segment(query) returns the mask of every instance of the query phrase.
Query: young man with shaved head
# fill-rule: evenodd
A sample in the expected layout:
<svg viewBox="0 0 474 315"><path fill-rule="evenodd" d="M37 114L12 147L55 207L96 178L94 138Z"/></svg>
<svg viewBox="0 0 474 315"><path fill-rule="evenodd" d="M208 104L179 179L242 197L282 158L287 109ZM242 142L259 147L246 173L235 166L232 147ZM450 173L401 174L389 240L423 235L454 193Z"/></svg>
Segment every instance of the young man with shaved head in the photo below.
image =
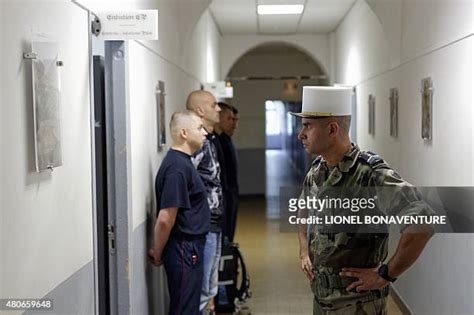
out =
<svg viewBox="0 0 474 315"><path fill-rule="evenodd" d="M223 238L229 242L233 242L236 228L239 199L239 188L237 175L238 170L236 150L232 140L236 127L236 115L234 112L235 108L229 104L222 102L218 103L221 108L220 117L220 121L217 127L218 138L221 146L225 163L224 169L226 184L224 188L224 193L225 209L222 222L223 232Z"/></svg>
<svg viewBox="0 0 474 315"><path fill-rule="evenodd" d="M233 130L232 132L234 133L238 126L240 118L240 115L238 109L234 106L232 106L233 116Z"/></svg>
<svg viewBox="0 0 474 315"><path fill-rule="evenodd" d="M151 262L156 266L164 265L167 275L170 304L169 315L199 314L200 292L202 286L204 259L204 247L207 234L209 230L210 214L206 188L191 161L191 155L202 147L207 133L204 129L201 118L192 111L175 112L171 119L170 128L173 144L162 162L156 178L155 185L157 201L159 211L154 230L154 246L148 251Z"/></svg>
<svg viewBox="0 0 474 315"><path fill-rule="evenodd" d="M213 142L215 137L214 132L215 125L219 123L220 118L219 113L221 109L212 93L202 90L198 90L190 93L186 103L187 108L194 111L202 118L204 126L208 134L201 150L197 151L192 157L192 161L194 165L201 177L207 190L207 197L211 213L210 224L210 232L207 234L204 255L204 276L201 294L200 311L204 314L214 313L214 309L213 298L217 295L218 287L218 269L221 252L221 233L220 222L223 211L223 195L220 175L221 169L218 161L217 150Z"/></svg>
<svg viewBox="0 0 474 315"><path fill-rule="evenodd" d="M388 254L388 234L386 228L372 225L360 226L355 230L345 226L314 223L307 226L301 225L299 232L301 268L310 281L314 296L314 314L340 315L347 314L364 314L371 315L386 314L386 298L388 294L389 284L411 266L419 256L432 235L432 227L421 225L401 226L401 235L397 250L388 262L384 262ZM317 155L304 181L301 199L313 198L324 199L328 193L341 200L348 197L352 200L373 198L375 207L373 213L367 210L363 215L378 213L385 215L389 213L404 216L430 215L434 212L423 200L415 188L404 180L379 156L369 151L363 151L349 139L349 130L351 118L352 88L332 87L304 86L303 91L302 113L291 113L302 118L302 128L298 136L307 153ZM321 219L351 213L352 209L341 209L337 207L322 206L320 210L302 207L299 211L300 218L314 217L319 214Z"/></svg>

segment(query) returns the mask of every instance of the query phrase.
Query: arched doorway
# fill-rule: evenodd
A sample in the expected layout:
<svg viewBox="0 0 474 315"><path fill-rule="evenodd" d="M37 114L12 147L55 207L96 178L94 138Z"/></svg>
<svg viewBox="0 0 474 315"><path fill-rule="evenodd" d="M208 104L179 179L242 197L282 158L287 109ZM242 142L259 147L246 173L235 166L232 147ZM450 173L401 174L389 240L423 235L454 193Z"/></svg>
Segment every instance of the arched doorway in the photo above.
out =
<svg viewBox="0 0 474 315"><path fill-rule="evenodd" d="M292 168L284 167L296 179L300 178L306 170L308 158L296 136L300 128L301 121L287 114L290 111L299 111L301 106L301 97L302 87L306 85L328 85L329 80L320 63L302 49L292 44L281 42L272 42L259 45L243 54L233 65L227 74L226 80L230 82L234 88L234 97L231 103L239 109L240 115L240 126L235 138L239 154L240 168L239 178L243 195L267 195L267 202L272 200L268 196L277 196L278 187L273 187L272 183L279 186L284 185L289 174L284 174L276 171L282 167L281 163L290 163ZM266 159L271 158L272 162L267 163Z"/></svg>

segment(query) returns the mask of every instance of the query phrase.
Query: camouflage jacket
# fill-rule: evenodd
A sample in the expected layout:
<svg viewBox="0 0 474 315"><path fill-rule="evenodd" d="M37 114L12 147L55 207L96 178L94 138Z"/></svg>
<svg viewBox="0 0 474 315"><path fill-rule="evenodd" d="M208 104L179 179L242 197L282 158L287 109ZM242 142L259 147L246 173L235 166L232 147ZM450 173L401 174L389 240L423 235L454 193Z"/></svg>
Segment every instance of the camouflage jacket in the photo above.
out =
<svg viewBox="0 0 474 315"><path fill-rule="evenodd" d="M320 199L330 190L342 197L357 197L368 198L376 195L375 207L373 214L410 215L426 214L430 213L430 208L422 201L420 193L410 184L402 179L380 156L368 151L361 151L357 145L353 144L352 150L342 158L336 167L330 169L324 159L319 156L314 160L310 169L305 178L301 198L308 196L315 196ZM332 275L337 275L343 267L373 268L386 259L387 255L388 234L384 232L370 233L345 230L332 231L321 225L308 225L308 252L314 268L317 273L326 273ZM317 280L312 285L314 293L321 298L331 299L341 297L357 296L361 293L346 292L344 288L340 290L325 290L320 287ZM332 209L329 214L337 214L337 210ZM310 210L309 215L315 215L316 211Z"/></svg>
<svg viewBox="0 0 474 315"><path fill-rule="evenodd" d="M211 212L211 231L215 232L220 230L219 223L223 210L223 195L220 177L221 168L218 161L216 148L212 141L213 134L209 134L204 142L203 147L194 154L191 159L194 166L197 170L207 190L207 196L208 202Z"/></svg>

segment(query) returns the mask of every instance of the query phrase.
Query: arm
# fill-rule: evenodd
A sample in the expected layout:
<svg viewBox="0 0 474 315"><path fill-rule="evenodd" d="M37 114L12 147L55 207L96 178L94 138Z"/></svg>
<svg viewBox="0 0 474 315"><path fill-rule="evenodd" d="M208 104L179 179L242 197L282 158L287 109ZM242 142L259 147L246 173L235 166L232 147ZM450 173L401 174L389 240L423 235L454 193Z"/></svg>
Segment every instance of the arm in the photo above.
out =
<svg viewBox="0 0 474 315"><path fill-rule="evenodd" d="M148 253L152 263L157 266L159 266L163 263L161 258L163 250L169 238L172 229L175 223L177 214L178 208L164 208L166 209L161 209L155 223L154 232L154 244Z"/></svg>
<svg viewBox="0 0 474 315"><path fill-rule="evenodd" d="M418 191L410 184L402 179L400 175L390 168L383 162L375 165L370 182L375 187L378 198L378 206L385 213L400 215L414 215L429 214L433 211L422 202L422 198ZM396 252L390 260L388 264L388 275L391 277L397 277L409 268L416 260L420 255L428 241L433 234L432 227L425 225L411 225L404 229L401 235ZM359 279L347 286L347 290L357 289L355 291L361 291L384 288L390 282L379 276L378 271L378 267L365 269L359 268L342 268L340 275L358 278Z"/></svg>
<svg viewBox="0 0 474 315"><path fill-rule="evenodd" d="M389 276L396 277L401 274L411 266L415 262L422 252L430 238L433 236L433 230L428 226L408 226L402 234L396 251L390 260L388 264Z"/></svg>
<svg viewBox="0 0 474 315"><path fill-rule="evenodd" d="M397 277L409 268L415 262L422 252L433 233L431 227L427 226L413 226L413 225L406 228L404 232L401 235L397 250L388 263L388 275L393 278ZM390 282L379 276L378 271L378 267L366 269L358 268L342 268L340 275L357 278L358 280L350 284L347 288L348 291L354 289L359 292L369 290L384 288Z"/></svg>
<svg viewBox="0 0 474 315"><path fill-rule="evenodd" d="M313 280L314 276L313 267L310 259L308 253L308 244L307 229L307 225L299 224L298 228L299 248L300 266L302 270L306 276L309 280ZM307 209L300 209L298 212L298 218L306 218L308 213Z"/></svg>

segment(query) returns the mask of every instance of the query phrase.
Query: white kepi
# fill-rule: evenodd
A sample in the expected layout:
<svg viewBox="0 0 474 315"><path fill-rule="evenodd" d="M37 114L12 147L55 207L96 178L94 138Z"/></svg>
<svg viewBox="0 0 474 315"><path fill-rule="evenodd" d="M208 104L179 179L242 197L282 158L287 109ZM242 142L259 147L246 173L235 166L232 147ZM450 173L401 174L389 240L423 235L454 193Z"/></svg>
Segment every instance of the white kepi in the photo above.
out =
<svg viewBox="0 0 474 315"><path fill-rule="evenodd" d="M289 113L297 116L305 118L329 117L334 116L351 116L352 88L348 87L311 86L303 86L302 113Z"/></svg>

